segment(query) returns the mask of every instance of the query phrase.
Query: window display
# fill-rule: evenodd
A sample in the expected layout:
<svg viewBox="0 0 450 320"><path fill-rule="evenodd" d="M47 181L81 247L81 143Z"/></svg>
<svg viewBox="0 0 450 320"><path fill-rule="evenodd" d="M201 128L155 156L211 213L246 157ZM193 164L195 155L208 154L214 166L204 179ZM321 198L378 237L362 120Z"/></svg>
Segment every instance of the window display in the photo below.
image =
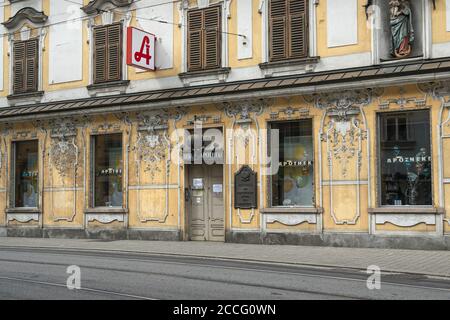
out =
<svg viewBox="0 0 450 320"><path fill-rule="evenodd" d="M432 157L430 148L431 144L430 135L429 111L425 110L409 112L380 114L379 119L380 131L380 145L381 197L381 205L432 205L431 168Z"/></svg>
<svg viewBox="0 0 450 320"><path fill-rule="evenodd" d="M314 180L313 169L313 150L312 127L312 120L306 120L283 122L275 122L271 124L271 130L279 130L279 171L271 177L271 192L272 206L310 206L314 205L314 201L313 184Z"/></svg>
<svg viewBox="0 0 450 320"><path fill-rule="evenodd" d="M94 207L121 207L123 202L122 185L123 159L122 161L122 134L112 134L108 135L93 136L94 171Z"/></svg>
<svg viewBox="0 0 450 320"><path fill-rule="evenodd" d="M14 155L14 176L15 206L19 208L24 207L29 207L34 208L38 207L38 181L39 176L38 161L38 141L21 141L13 143Z"/></svg>

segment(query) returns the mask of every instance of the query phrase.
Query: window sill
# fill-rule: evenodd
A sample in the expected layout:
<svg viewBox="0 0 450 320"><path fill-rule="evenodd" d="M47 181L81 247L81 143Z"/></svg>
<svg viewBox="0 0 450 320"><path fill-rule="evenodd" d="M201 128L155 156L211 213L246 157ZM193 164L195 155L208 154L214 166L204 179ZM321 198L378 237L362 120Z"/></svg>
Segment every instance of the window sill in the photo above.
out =
<svg viewBox="0 0 450 320"><path fill-rule="evenodd" d="M261 215L262 214L313 214L318 214L322 213L323 210L321 208L311 207L273 207L271 208L265 208L260 210Z"/></svg>
<svg viewBox="0 0 450 320"><path fill-rule="evenodd" d="M12 208L6 208L6 213L41 213L40 209L35 207L16 207Z"/></svg>
<svg viewBox="0 0 450 320"><path fill-rule="evenodd" d="M384 207L373 208L369 208L368 211L369 214L434 214L436 215L444 213L444 208L438 208L427 206L422 207L418 206L382 206Z"/></svg>
<svg viewBox="0 0 450 320"><path fill-rule="evenodd" d="M87 89L90 96L102 96L114 94L121 94L125 93L128 86L130 82L129 80L122 80L118 81L114 81L102 83L94 84L87 86Z"/></svg>
<svg viewBox="0 0 450 320"><path fill-rule="evenodd" d="M41 214L41 212L39 208L34 208L22 207L20 208L8 208L4 211L6 211L7 219L8 222L12 221L16 221L22 223L27 223L31 221L34 221L39 222Z"/></svg>
<svg viewBox="0 0 450 320"><path fill-rule="evenodd" d="M259 66L264 76L264 77L268 77L288 75L299 73L304 73L313 71L314 67L319 61L321 57L307 57L309 58L287 60L281 61L261 63Z"/></svg>
<svg viewBox="0 0 450 320"><path fill-rule="evenodd" d="M261 209L262 218L264 226L268 224L275 223L277 222L289 226L294 226L299 225L305 223L319 225L320 218L319 218L323 211L321 208L309 207L289 207L291 208L283 207L278 208L269 208Z"/></svg>
<svg viewBox="0 0 450 320"><path fill-rule="evenodd" d="M216 83L225 82L230 72L231 68L221 68L217 69L205 70L198 71L179 73L179 77L183 83L184 86L199 85Z"/></svg>
<svg viewBox="0 0 450 320"><path fill-rule="evenodd" d="M92 208L85 209L85 218L88 223L96 221L103 224L109 224L113 222L118 222L125 223L127 214L128 214L128 210L124 208L104 207L98 207Z"/></svg>
<svg viewBox="0 0 450 320"><path fill-rule="evenodd" d="M94 207L96 208L91 208L85 209L85 214L103 214L101 213L110 214L124 214L128 213L128 210L124 208L118 207Z"/></svg>
<svg viewBox="0 0 450 320"><path fill-rule="evenodd" d="M41 102L42 98L44 94L44 91L34 91L36 92L31 92L12 94L7 96L8 102L12 105L17 105L35 103Z"/></svg>

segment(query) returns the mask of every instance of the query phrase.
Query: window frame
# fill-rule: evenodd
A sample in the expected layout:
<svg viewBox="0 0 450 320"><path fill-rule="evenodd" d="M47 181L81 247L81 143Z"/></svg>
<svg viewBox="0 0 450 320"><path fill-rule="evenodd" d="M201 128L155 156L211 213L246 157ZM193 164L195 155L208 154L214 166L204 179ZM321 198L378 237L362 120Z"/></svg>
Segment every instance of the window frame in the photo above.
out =
<svg viewBox="0 0 450 320"><path fill-rule="evenodd" d="M124 46L127 42L123 40L126 33L124 31L124 23L121 19L121 21L116 21L109 24L100 25L96 25L92 26L92 33L91 40L92 38L91 57L92 61L91 68L91 81L92 85L99 85L123 81L126 73L124 69L126 67L124 50L125 50ZM108 72L108 50L109 46L108 35L108 29L113 26L119 26L120 32L120 41L118 46L120 50L120 54L118 60L121 63L118 69L120 75L118 79L110 79ZM105 77L108 80L102 81L96 81L96 71L97 67L96 50L97 47L95 39L96 30L106 28L106 43L105 54L106 52L105 63L107 64L104 69L105 69Z"/></svg>
<svg viewBox="0 0 450 320"><path fill-rule="evenodd" d="M40 150L40 144L39 139L28 139L24 140L15 140L11 141L11 155L10 178L10 194L9 207L14 209L39 210L41 203L41 175L43 174L41 171L41 160L39 156ZM25 142L32 142L36 143L37 147L37 168L38 172L37 185L37 199L35 207L31 207L17 206L16 191L16 186L17 180L16 173L17 163L16 165L17 155L17 144Z"/></svg>
<svg viewBox="0 0 450 320"><path fill-rule="evenodd" d="M314 131L315 133L314 118L311 116L305 117L293 119L271 119L266 121L267 133L267 146L266 155L269 159L271 148L271 136L272 125L275 123L287 123L292 122L311 121L311 132L312 154L313 169L312 180L312 191L313 197L311 205L300 205L282 206L273 205L272 191L272 175L268 175L266 180L267 186L266 190L267 192L266 198L267 204L267 208L283 210L284 209L312 209L317 208L316 190L316 163L315 159L316 155L316 144L315 146L316 141Z"/></svg>
<svg viewBox="0 0 450 320"><path fill-rule="evenodd" d="M90 179L89 186L90 184L89 201L89 208L94 209L105 209L110 210L125 209L125 203L124 198L126 190L124 180L126 170L126 166L124 154L124 133L120 131L112 132L92 134L90 136L90 143L89 147L90 151L90 156L89 158L90 166L89 170L90 174ZM122 183L121 187L122 191L122 202L121 206L110 206L112 207L104 206L96 206L95 197L96 177L95 173L96 169L96 163L95 159L96 155L96 137L100 136L115 135L121 134L121 149L122 171Z"/></svg>
<svg viewBox="0 0 450 320"><path fill-rule="evenodd" d="M185 65L186 69L186 72L200 72L217 70L224 67L224 48L227 47L223 44L228 40L224 39L224 20L226 24L226 19L224 19L224 9L222 4L218 3L217 4L213 4L205 8L190 8L186 10L186 28L185 35L186 39L185 41L186 45L185 56L186 61ZM200 58L202 66L200 69L194 69L190 68L190 50L189 39L190 29L189 18L189 14L196 11L201 12L204 18L205 11L212 8L217 8L219 11L218 35L217 38L218 42L216 56L218 62L217 66L211 67L205 67L206 51L206 40L204 36L204 28L202 28L201 49L201 56Z"/></svg>
<svg viewBox="0 0 450 320"><path fill-rule="evenodd" d="M17 95L35 93L39 91L41 81L40 77L41 73L41 66L40 43L40 36L35 37L23 40L13 40L11 43L12 48L11 69L11 91L12 95ZM23 75L22 73L23 81L23 90L15 90L16 73L15 69L16 61L15 57L16 53L16 45L21 43L25 44L24 45L24 58ZM35 79L34 87L31 89L27 88L28 77L27 58L27 49L28 43L32 42L36 42L35 65L34 77Z"/></svg>
<svg viewBox="0 0 450 320"><path fill-rule="evenodd" d="M375 157L376 165L376 189L376 203L378 208L394 208L398 209L417 208L434 208L435 199L434 190L434 173L433 140L432 112L431 108L417 108L413 109L407 109L391 111L376 111L375 115L376 127L376 153ZM381 151L381 144L383 136L381 119L382 115L390 114L392 115L404 113L406 114L414 112L428 111L430 142L430 154L432 157L430 165L431 177L430 175L431 205L386 205L382 204L382 184ZM408 139L410 138L409 131L408 133Z"/></svg>

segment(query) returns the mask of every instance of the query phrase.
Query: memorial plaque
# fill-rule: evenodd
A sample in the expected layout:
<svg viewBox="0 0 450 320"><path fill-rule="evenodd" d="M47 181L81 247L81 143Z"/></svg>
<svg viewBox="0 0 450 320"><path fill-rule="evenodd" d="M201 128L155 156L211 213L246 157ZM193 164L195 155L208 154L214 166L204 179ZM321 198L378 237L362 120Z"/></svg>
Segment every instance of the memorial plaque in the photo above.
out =
<svg viewBox="0 0 450 320"><path fill-rule="evenodd" d="M234 203L235 209L257 209L257 183L256 174L249 166L245 165L235 174Z"/></svg>

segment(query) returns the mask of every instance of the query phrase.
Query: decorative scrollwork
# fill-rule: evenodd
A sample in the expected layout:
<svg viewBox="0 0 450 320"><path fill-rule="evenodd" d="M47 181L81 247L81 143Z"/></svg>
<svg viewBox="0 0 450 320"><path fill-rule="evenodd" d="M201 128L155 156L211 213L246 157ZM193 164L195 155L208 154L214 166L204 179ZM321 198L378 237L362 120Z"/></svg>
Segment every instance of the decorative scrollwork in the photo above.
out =
<svg viewBox="0 0 450 320"><path fill-rule="evenodd" d="M65 177L70 174L74 174L72 170L76 169L78 162L78 147L76 141L77 129L74 119L67 118L60 121L53 120L51 124L52 127L50 133L52 140L49 152L52 161L51 162L52 166L57 170L61 177Z"/></svg>

